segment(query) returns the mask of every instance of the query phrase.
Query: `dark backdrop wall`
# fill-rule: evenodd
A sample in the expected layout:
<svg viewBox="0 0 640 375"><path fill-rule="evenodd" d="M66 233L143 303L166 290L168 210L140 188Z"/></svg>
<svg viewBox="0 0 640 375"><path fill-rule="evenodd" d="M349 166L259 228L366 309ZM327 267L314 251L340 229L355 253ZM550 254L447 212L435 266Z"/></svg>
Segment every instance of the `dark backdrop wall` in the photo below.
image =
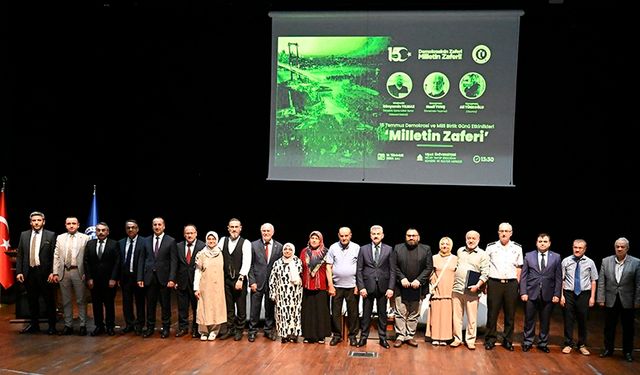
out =
<svg viewBox="0 0 640 375"><path fill-rule="evenodd" d="M480 230L482 247L497 238L497 225L504 220L514 224L514 240L533 250L537 233L549 232L554 250L569 256L573 238L586 238L590 255L597 260L613 252L613 242L624 235L634 244L638 237L634 223L639 201L628 180L637 174L635 143L629 133L634 121L633 104L624 93L631 62L625 54L636 46L628 32L630 14L613 1L590 7L570 0L555 5L545 1L397 1L385 4L381 1L272 2L259 5L245 1L154 1L108 0L92 2L11 2L3 5L9 28L4 75L9 98L0 136L0 176L8 176L6 194L12 246L17 246L19 232L28 228L28 214L35 209L47 213L47 228L62 233L66 216L73 215L86 222L94 183L97 187L99 216L112 226L112 238L124 237L124 220L136 217L144 235L150 234L153 216L164 216L169 234L181 239L182 225L195 222L202 237L209 229L225 235L228 218L239 217L244 225L243 235L252 240L258 238L260 223L273 222L278 240L292 242L301 250L311 230L323 231L327 245L337 240L337 229L345 224L353 228L355 242L366 243L370 224L384 225L387 244L402 242L407 227L417 227L424 242L436 248L440 236L452 236L455 247L463 245L466 230ZM317 10L436 9L525 9L521 25L517 93L514 188L388 185L266 181L270 106L270 10Z"/></svg>

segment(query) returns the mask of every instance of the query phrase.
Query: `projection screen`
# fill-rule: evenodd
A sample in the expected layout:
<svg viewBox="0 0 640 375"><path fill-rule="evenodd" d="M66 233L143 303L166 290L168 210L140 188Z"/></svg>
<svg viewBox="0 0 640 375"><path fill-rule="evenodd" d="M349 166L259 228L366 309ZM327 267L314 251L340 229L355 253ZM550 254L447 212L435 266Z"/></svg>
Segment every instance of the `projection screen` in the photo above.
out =
<svg viewBox="0 0 640 375"><path fill-rule="evenodd" d="M268 180L284 180L457 185L512 186L514 125L519 23L523 11L372 12L272 12L272 70L270 147Z"/></svg>

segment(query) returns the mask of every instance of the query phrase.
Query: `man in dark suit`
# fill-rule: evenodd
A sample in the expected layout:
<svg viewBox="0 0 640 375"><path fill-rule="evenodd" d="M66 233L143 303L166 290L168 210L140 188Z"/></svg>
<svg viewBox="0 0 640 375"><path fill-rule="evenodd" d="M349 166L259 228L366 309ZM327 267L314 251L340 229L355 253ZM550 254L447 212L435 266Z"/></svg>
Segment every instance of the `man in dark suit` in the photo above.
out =
<svg viewBox="0 0 640 375"><path fill-rule="evenodd" d="M257 333L262 303L264 299L265 316L264 335L272 340L276 339L274 312L274 303L269 297L269 279L274 262L282 257L282 244L277 241L273 240L274 228L271 223L266 223L261 226L261 239L251 242L252 260L248 276L251 293L250 316L248 339L250 342L254 342Z"/></svg>
<svg viewBox="0 0 640 375"><path fill-rule="evenodd" d="M389 348L386 332L387 318L387 301L393 297L395 285L395 269L391 264L391 256L393 249L388 245L381 243L384 236L383 228L379 225L373 225L370 229L370 237L372 242L361 247L357 261L356 281L359 292L363 299L363 309L361 323L361 335L357 345L359 347L366 345L369 333L374 301L377 307L379 343L383 348Z"/></svg>
<svg viewBox="0 0 640 375"><path fill-rule="evenodd" d="M120 255L118 242L114 240L108 239L109 231L108 224L101 222L96 225L96 231L97 239L92 239L87 243L84 254L84 268L87 285L91 293L95 327L90 336L97 336L105 332L105 322L106 324L106 333L110 336L115 335L115 300L117 281L119 279L120 263Z"/></svg>
<svg viewBox="0 0 640 375"><path fill-rule="evenodd" d="M605 307L604 350L599 357L613 356L616 326L620 318L622 326L623 350L625 361L633 362L632 354L634 337L634 320L635 310L640 309L640 259L627 254L629 249L629 242L626 238L622 237L615 241L615 255L610 256L603 259L597 284L597 301L601 307Z"/></svg>
<svg viewBox="0 0 640 375"><path fill-rule="evenodd" d="M127 236L119 241L121 266L120 281L120 285L122 289L122 299L123 315L125 322L125 326L122 330L122 334L134 331L136 335L141 335L145 322L145 289L139 286L137 282L137 272L139 265L140 254L144 251L144 239L138 235L139 227L137 221L131 219L126 221L125 228ZM135 312L134 309L134 300L135 302Z"/></svg>
<svg viewBox="0 0 640 375"><path fill-rule="evenodd" d="M396 340L393 347L400 347L405 343L416 348L418 344L414 338L417 328L421 304L428 291L429 278L433 270L433 260L430 247L420 243L420 234L415 228L409 228L406 232L404 243L397 244L392 253L391 267L395 267L396 281L394 294L397 313L395 319Z"/></svg>
<svg viewBox="0 0 640 375"><path fill-rule="evenodd" d="M52 284L53 272L53 258L55 249L56 237L54 232L44 229L45 217L43 213L35 211L30 214L30 221L31 229L21 233L17 250L16 267L16 279L26 287L31 323L24 328L20 333L36 333L40 331L39 325L40 309L39 300L41 296L44 302L49 326L47 332L50 336L57 333L55 326L56 320L55 290Z"/></svg>
<svg viewBox="0 0 640 375"><path fill-rule="evenodd" d="M524 339L522 349L526 353L532 346L535 335L535 325L536 315L540 315L540 331L538 345L538 349L546 353L550 351L548 347L549 331L551 315L554 307L560 300L562 289L562 277L561 258L559 254L549 250L551 242L549 234L543 233L538 235L536 244L537 250L529 252L525 255L521 273L520 290L521 300L525 302Z"/></svg>
<svg viewBox="0 0 640 375"><path fill-rule="evenodd" d="M181 337L189 333L189 307L191 307L193 320L191 326L192 334L192 338L199 338L198 326L196 322L197 300L193 290L195 271L195 263L196 255L206 244L202 241L197 239L197 230L194 224L189 224L184 226L183 233L185 240L177 244L178 253L176 285L178 301L178 330L175 337Z"/></svg>
<svg viewBox="0 0 640 375"><path fill-rule="evenodd" d="M156 309L159 298L161 307L162 328L160 332L163 339L169 337L171 321L171 291L175 286L177 267L177 247L175 239L165 233L165 222L163 218L157 217L152 220L153 235L145 239L138 270L138 286L146 288L147 308L147 318L146 329L143 334L144 338L150 337L154 332L156 317Z"/></svg>

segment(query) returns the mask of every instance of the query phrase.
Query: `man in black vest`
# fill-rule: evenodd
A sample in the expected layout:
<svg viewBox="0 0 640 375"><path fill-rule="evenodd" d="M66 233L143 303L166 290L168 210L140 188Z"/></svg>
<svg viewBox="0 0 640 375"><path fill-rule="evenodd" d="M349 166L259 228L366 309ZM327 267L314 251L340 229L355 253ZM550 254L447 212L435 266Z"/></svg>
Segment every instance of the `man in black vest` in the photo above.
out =
<svg viewBox="0 0 640 375"><path fill-rule="evenodd" d="M225 292L225 297L227 312L227 329L218 338L222 340L227 338L233 335L235 341L241 340L244 327L246 323L247 285L247 276L249 272L252 260L251 247L251 243L240 236L242 226L239 219L231 218L228 224L229 237L222 237L219 243L221 247L224 258Z"/></svg>

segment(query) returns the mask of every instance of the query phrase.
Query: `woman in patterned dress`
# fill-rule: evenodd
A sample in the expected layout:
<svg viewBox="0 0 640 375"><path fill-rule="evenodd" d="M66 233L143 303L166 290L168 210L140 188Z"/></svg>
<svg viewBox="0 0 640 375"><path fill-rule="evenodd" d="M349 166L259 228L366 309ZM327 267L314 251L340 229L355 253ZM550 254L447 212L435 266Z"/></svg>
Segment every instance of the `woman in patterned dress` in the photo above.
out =
<svg viewBox="0 0 640 375"><path fill-rule="evenodd" d="M296 343L301 331L302 283L300 275L302 271L302 263L299 258L294 255L295 251L294 245L290 243L286 243L283 247L283 256L279 259L275 261L269 279L269 296L275 303L275 314L276 330L281 339L281 343L292 342Z"/></svg>

